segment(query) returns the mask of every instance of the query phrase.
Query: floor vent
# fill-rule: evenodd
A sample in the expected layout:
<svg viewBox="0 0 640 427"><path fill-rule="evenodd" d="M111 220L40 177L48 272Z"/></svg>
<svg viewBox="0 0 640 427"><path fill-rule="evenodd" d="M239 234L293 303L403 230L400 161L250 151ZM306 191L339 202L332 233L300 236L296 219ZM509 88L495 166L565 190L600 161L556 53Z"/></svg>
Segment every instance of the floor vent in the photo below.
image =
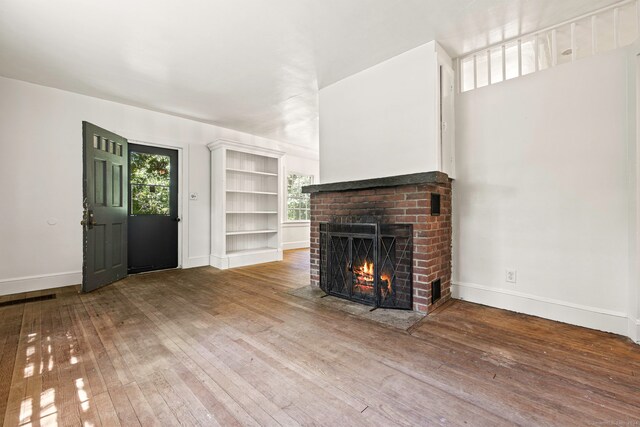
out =
<svg viewBox="0 0 640 427"><path fill-rule="evenodd" d="M46 300L56 299L56 294L49 294L45 295L32 297L29 297L11 300L10 301L0 302L0 307L15 305Z"/></svg>

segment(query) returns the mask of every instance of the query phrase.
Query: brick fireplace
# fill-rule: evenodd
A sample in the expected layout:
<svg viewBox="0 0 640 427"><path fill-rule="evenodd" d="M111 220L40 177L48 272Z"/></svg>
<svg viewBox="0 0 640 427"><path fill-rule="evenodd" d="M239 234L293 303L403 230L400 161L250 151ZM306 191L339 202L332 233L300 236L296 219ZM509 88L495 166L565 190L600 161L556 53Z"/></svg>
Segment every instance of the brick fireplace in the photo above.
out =
<svg viewBox="0 0 640 427"><path fill-rule="evenodd" d="M376 223L381 226L391 224L410 224L413 230L412 241L412 309L426 314L450 299L452 226L451 221L451 181L446 174L439 172L427 172L392 177L315 185L304 187L303 191L311 194L311 286L320 287L321 263L326 263L326 256L321 261L321 224L344 223Z"/></svg>

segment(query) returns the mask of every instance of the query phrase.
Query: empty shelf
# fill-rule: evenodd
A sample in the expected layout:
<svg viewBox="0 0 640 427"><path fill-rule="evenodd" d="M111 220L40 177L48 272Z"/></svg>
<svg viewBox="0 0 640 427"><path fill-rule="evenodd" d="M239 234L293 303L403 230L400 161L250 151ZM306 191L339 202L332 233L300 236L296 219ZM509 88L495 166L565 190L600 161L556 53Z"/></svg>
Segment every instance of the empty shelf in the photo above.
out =
<svg viewBox="0 0 640 427"><path fill-rule="evenodd" d="M241 173L258 175L271 176L277 177L279 175L276 173L265 172L257 171L247 170L232 168L225 169L229 172L234 172Z"/></svg>
<svg viewBox="0 0 640 427"><path fill-rule="evenodd" d="M238 235L260 234L271 233L277 233L277 230L269 229L265 229L263 230L259 230L239 231L227 231L226 234L227 236Z"/></svg>
<svg viewBox="0 0 640 427"><path fill-rule="evenodd" d="M230 214L276 214L279 212L275 211L228 211L225 213Z"/></svg>
<svg viewBox="0 0 640 427"><path fill-rule="evenodd" d="M271 195L278 195L278 193L276 192L270 192L256 191L236 190L227 190L227 193L233 193L248 194L252 194Z"/></svg>

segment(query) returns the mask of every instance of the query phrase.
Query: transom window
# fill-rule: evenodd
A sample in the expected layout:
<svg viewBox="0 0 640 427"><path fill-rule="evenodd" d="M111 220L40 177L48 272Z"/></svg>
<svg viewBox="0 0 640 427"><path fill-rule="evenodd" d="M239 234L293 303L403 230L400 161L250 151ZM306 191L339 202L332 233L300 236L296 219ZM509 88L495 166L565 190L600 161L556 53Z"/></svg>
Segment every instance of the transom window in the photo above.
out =
<svg viewBox="0 0 640 427"><path fill-rule="evenodd" d="M569 22L490 47L459 58L458 63L460 92L464 92L543 70L602 52L629 45L638 38L638 0L626 0Z"/></svg>
<svg viewBox="0 0 640 427"><path fill-rule="evenodd" d="M310 195L308 194L302 193L302 187L313 183L313 176L299 174L297 173L290 173L287 177L287 220L292 221L310 221Z"/></svg>

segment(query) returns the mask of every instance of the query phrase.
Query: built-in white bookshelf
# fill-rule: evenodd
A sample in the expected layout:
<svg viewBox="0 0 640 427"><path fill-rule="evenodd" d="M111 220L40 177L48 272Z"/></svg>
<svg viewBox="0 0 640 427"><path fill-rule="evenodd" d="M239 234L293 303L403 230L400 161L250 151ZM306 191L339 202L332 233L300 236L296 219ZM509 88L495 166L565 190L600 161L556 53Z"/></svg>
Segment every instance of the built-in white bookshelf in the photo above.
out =
<svg viewBox="0 0 640 427"><path fill-rule="evenodd" d="M210 144L212 169L212 244L211 265L218 268L228 268L265 262L282 260L281 216L283 177L281 170L281 160L283 153L278 151L254 147L229 141L220 140Z"/></svg>

